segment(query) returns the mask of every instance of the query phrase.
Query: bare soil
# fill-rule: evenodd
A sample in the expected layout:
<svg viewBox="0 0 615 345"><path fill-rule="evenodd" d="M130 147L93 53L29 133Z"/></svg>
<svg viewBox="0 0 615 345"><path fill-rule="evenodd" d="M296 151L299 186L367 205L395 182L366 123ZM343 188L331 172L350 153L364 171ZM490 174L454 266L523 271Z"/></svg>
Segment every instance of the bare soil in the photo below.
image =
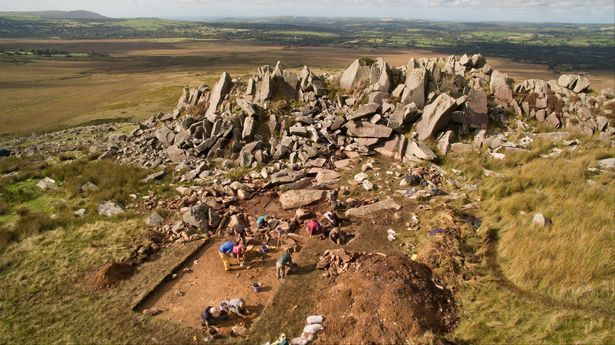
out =
<svg viewBox="0 0 615 345"><path fill-rule="evenodd" d="M349 271L336 278L335 283L321 292L317 309L319 314L326 315L324 332L318 336L317 344L401 344L410 339L420 337L428 331L434 334L443 334L453 329L457 323L457 309L451 292L438 286L433 282L431 271L427 266L410 260L403 256L391 256L369 255L359 259L360 267L356 272Z"/></svg>
<svg viewBox="0 0 615 345"><path fill-rule="evenodd" d="M101 266L87 276L83 284L84 289L93 291L113 287L123 280L129 279L135 272L135 268L128 263L116 262L108 263Z"/></svg>
<svg viewBox="0 0 615 345"><path fill-rule="evenodd" d="M204 308L208 306L218 306L220 302L226 299L241 298L245 301L251 316L245 320L233 315L228 321L216 325L222 335L230 333L230 327L243 323L249 325L262 311L269 302L280 284L277 280L276 275L275 262L279 253L274 251L264 255L253 252L247 252L245 267L240 267L237 259L231 259L232 264L231 271L225 271L217 250L224 240L219 240L206 247L200 256L183 268L178 274L178 278L167 282L160 286L157 291L141 308L146 309L159 309L163 311L157 318L173 321L195 328L201 328L200 315ZM250 285L255 282L261 283L264 288L261 292L254 292ZM188 272L183 271L188 268Z"/></svg>

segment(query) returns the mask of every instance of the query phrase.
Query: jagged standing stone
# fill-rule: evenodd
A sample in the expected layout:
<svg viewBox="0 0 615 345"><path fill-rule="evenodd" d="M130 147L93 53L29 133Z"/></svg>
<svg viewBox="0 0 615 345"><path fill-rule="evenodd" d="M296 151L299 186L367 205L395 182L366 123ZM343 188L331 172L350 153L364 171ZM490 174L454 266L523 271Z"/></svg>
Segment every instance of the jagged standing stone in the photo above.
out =
<svg viewBox="0 0 615 345"><path fill-rule="evenodd" d="M219 80L212 91L208 108L205 115L208 120L213 123L217 118L216 114L218 106L221 104L225 97L229 92L232 86L232 80L230 76L227 72L223 72Z"/></svg>
<svg viewBox="0 0 615 345"><path fill-rule="evenodd" d="M412 69L409 73L406 78L405 87L403 94L401 98L402 103L407 104L414 103L419 109L424 107L425 101L426 79L426 70L424 67Z"/></svg>
<svg viewBox="0 0 615 345"><path fill-rule="evenodd" d="M451 112L456 104L455 99L451 97L448 94L444 93L438 96L434 102L426 106L420 119L416 124L416 128L419 140L424 140L435 135L437 133L442 129L447 126L451 118Z"/></svg>
<svg viewBox="0 0 615 345"><path fill-rule="evenodd" d="M466 106L464 114L464 122L468 127L473 128L486 129L488 125L488 104L486 95L482 89L471 89L466 102Z"/></svg>

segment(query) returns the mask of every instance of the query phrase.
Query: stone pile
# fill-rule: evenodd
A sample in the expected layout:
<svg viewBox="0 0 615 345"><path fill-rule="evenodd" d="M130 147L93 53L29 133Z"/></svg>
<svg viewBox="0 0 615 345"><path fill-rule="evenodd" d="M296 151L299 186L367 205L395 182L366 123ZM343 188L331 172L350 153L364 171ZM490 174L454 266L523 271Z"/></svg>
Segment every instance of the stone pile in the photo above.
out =
<svg viewBox="0 0 615 345"><path fill-rule="evenodd" d="M334 277L347 271L357 269L359 268L360 264L356 263L356 259L365 254L366 253L359 253L347 252L343 249L326 250L322 256L321 256L315 268L325 271L323 275L327 277Z"/></svg>

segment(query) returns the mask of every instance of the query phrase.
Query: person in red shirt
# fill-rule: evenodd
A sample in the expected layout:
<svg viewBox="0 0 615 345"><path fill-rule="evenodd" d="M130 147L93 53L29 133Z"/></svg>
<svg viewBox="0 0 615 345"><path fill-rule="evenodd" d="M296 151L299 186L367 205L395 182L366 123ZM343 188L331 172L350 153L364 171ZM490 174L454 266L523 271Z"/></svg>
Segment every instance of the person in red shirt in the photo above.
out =
<svg viewBox="0 0 615 345"><path fill-rule="evenodd" d="M313 234L318 231L319 231L321 227L319 223L313 220L311 220L306 224L306 228L310 238L312 238Z"/></svg>

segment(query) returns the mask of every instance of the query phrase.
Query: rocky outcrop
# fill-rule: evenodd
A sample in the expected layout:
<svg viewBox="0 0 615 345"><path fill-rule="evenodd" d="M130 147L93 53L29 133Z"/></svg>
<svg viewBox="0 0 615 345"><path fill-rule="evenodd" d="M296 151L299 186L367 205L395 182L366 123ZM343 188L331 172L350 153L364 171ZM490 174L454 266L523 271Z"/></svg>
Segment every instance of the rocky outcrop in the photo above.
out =
<svg viewBox="0 0 615 345"><path fill-rule="evenodd" d="M342 159L377 152L399 160L418 159L435 159L419 143L430 138L437 138L437 153L442 155L476 143L469 139L492 125L502 126L513 121L524 130L530 130L535 121L559 129L573 129L587 135L597 134L602 141L612 143L615 133L614 122L615 100L610 97L613 92L606 89L599 95L585 93L589 88L586 78L575 75L564 75L560 79L548 81L530 79L514 85L505 74L492 70L482 56L476 54L459 57L410 59L407 66L399 68L389 66L383 59L363 59L354 61L341 75L316 75L306 66L298 72L285 69L279 61L274 68L263 66L245 83L233 83L228 74L223 74L213 90L203 85L183 92L176 109L166 114L161 113L144 122L132 133L118 137L99 153L101 159L110 158L147 167L184 164L189 172L181 175L187 182L205 177L207 172L197 169L202 162L223 159L237 166L253 168L274 161L283 161L297 168L311 168L337 154ZM345 90L328 90L338 81ZM419 139L410 148L408 138ZM330 100L331 91L337 95Z"/></svg>

